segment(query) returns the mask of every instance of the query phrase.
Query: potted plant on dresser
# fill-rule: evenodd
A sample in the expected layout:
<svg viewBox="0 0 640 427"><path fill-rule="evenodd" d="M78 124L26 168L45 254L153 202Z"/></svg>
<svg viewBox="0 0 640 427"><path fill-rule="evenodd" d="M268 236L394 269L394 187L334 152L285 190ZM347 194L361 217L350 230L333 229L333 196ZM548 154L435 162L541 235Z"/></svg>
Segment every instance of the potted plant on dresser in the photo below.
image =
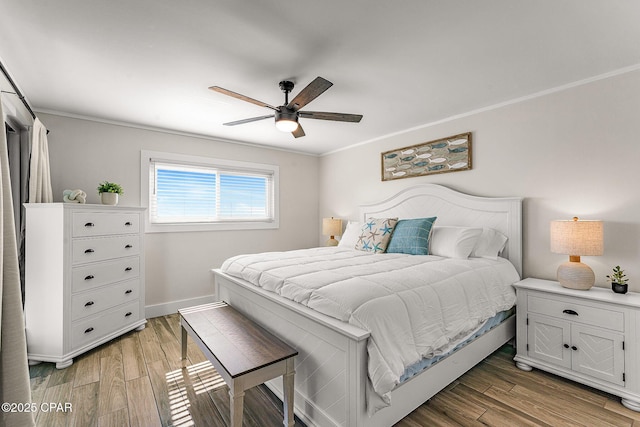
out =
<svg viewBox="0 0 640 427"><path fill-rule="evenodd" d="M628 280L625 275L624 270L622 270L620 266L613 267L613 273L610 275L606 275L607 279L611 282L613 292L623 294L627 293L628 289Z"/></svg>
<svg viewBox="0 0 640 427"><path fill-rule="evenodd" d="M97 188L98 193L101 197L101 203L107 205L117 205L119 195L123 194L123 188L118 184L107 181L103 181L105 182L101 182Z"/></svg>

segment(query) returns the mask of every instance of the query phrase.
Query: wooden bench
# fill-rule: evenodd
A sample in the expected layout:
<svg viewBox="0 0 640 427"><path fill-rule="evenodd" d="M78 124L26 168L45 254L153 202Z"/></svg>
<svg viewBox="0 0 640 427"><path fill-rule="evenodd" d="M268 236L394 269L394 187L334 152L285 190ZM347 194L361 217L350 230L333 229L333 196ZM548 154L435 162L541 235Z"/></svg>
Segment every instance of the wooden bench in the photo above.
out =
<svg viewBox="0 0 640 427"><path fill-rule="evenodd" d="M182 360L185 365L187 346L187 334L189 334L210 361L229 387L231 420L231 427L238 427L242 426L243 410L243 399L246 390L282 375L283 377L284 400L283 398L284 425L290 427L294 426L294 358L298 352L247 318L223 301L179 310L182 329Z"/></svg>

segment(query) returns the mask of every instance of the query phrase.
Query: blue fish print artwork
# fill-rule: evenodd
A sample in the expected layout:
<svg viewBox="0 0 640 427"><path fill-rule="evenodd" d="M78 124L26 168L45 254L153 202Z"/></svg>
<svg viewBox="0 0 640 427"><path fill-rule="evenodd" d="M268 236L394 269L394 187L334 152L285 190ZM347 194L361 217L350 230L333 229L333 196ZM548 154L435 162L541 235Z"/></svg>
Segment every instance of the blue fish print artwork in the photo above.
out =
<svg viewBox="0 0 640 427"><path fill-rule="evenodd" d="M472 139L471 131L449 137L384 152L381 156L382 181L402 178L424 176L432 174L467 170L471 169Z"/></svg>

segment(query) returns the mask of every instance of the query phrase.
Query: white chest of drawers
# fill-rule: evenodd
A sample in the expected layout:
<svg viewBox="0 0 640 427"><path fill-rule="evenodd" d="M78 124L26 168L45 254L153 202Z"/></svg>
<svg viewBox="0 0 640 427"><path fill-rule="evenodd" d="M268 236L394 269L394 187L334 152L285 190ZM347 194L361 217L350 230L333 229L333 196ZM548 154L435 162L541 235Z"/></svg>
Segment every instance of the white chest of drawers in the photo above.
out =
<svg viewBox="0 0 640 427"><path fill-rule="evenodd" d="M640 293L616 294L609 289L594 287L587 291L563 288L558 282L529 278L515 284L517 291L517 354L514 359L519 369L528 370L534 367L562 376L621 397L623 405L635 411L640 411Z"/></svg>
<svg viewBox="0 0 640 427"><path fill-rule="evenodd" d="M53 203L49 204L26 204L25 291L25 314L28 355L30 362L46 361L55 362L58 369L71 365L74 357L135 328L143 329L145 325L145 305L143 208Z"/></svg>

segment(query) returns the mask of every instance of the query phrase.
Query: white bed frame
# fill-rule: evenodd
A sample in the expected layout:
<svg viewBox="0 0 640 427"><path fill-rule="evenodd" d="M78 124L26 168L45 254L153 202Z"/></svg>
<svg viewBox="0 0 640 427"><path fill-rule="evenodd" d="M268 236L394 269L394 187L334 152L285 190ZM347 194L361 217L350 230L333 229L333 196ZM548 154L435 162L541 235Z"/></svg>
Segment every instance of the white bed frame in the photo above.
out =
<svg viewBox="0 0 640 427"><path fill-rule="evenodd" d="M367 344L368 332L314 311L277 295L225 274L214 269L216 298L225 301L297 349L295 388L295 412L308 426L390 426L404 417L513 337L515 332L515 315L463 348L397 387L392 393L392 405L377 412L370 418L366 411L365 389L367 378ZM492 227L509 237L503 256L511 261L521 276L522 272L522 239L521 198L490 198L470 196L433 183L409 188L382 202L360 207L360 221L370 217L389 217L410 218L438 216L436 225L481 226ZM282 399L282 381L272 381L266 384Z"/></svg>

